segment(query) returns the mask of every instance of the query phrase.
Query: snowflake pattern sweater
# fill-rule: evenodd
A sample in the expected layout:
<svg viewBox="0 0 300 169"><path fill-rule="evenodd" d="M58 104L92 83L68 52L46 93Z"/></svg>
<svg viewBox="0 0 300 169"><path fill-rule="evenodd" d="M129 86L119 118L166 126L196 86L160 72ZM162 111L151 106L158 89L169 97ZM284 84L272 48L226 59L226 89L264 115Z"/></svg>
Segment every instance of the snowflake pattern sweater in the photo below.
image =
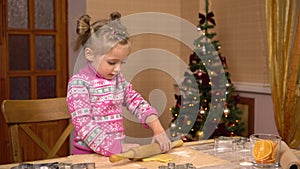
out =
<svg viewBox="0 0 300 169"><path fill-rule="evenodd" d="M109 156L113 154L120 153L122 150L121 141L125 138L124 131L122 111L122 106L125 106L132 114L136 116L145 127L148 127L145 121L149 115L157 114L156 110L149 105L141 96L141 95L132 89L132 85L126 81L121 73L116 76L112 80L108 80L101 77L89 63L86 67L79 71L79 73L71 77L68 84L67 102L72 119L73 124L75 129L73 142L74 146L72 154L78 154L97 153L105 156Z"/></svg>

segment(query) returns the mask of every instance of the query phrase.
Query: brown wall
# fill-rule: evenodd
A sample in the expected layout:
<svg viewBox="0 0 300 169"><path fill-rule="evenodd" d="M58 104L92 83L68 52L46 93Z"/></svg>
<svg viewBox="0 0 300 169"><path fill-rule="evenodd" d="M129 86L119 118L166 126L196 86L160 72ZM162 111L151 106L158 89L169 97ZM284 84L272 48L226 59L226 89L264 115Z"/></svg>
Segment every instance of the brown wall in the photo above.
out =
<svg viewBox="0 0 300 169"><path fill-rule="evenodd" d="M268 70L267 45L265 18L265 14L264 10L265 1L259 0L253 0L249 1L245 0L228 0L224 1L213 1L212 8L215 14L215 18L217 23L216 27L217 37L221 42L222 46L222 53L226 56L230 71L232 75L233 81L239 82L268 84L269 82Z"/></svg>

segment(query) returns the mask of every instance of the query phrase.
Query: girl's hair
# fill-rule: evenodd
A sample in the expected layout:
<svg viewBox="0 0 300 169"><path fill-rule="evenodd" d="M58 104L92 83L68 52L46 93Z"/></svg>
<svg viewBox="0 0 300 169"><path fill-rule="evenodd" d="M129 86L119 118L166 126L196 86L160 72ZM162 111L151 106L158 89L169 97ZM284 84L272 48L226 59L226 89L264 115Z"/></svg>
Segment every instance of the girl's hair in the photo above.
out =
<svg viewBox="0 0 300 169"><path fill-rule="evenodd" d="M88 15L84 15L79 18L77 22L77 26L76 31L78 35L78 37L76 41L74 49L78 51L81 47L86 48L86 47L90 48L95 52L102 55L106 53L117 44L119 43L124 45L129 43L128 40L128 35L126 27L123 26L120 22L121 14L118 12L114 12L110 14L110 19L103 19L93 22L95 23L90 24L91 17Z"/></svg>

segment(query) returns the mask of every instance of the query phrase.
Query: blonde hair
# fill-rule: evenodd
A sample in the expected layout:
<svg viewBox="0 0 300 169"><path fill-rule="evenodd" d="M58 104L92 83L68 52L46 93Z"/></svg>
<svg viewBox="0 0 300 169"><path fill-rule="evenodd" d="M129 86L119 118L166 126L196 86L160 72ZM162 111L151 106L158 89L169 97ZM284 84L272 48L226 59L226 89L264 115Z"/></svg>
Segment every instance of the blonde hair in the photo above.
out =
<svg viewBox="0 0 300 169"><path fill-rule="evenodd" d="M129 44L128 37L127 28L120 23L121 14L118 12L114 12L110 14L110 19L103 19L93 22L95 23L90 24L91 17L88 15L84 15L79 18L77 22L77 26L76 31L78 35L74 49L78 51L81 47L86 48L90 48L95 52L98 54L102 55L106 53L118 43L123 45Z"/></svg>

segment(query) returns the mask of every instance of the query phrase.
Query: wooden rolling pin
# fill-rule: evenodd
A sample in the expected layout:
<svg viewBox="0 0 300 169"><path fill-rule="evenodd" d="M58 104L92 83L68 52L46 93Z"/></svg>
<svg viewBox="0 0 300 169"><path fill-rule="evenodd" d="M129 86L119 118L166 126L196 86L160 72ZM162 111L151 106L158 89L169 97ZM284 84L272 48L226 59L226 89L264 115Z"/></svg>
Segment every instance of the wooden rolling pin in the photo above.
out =
<svg viewBox="0 0 300 169"><path fill-rule="evenodd" d="M131 159L136 160L157 155L162 153L160 146L158 143L153 143L145 145L144 145L132 148L126 152L118 154L111 155L109 158L109 161L113 163L124 159ZM172 141L171 146L172 148L179 147L183 145L183 141L182 140Z"/></svg>

